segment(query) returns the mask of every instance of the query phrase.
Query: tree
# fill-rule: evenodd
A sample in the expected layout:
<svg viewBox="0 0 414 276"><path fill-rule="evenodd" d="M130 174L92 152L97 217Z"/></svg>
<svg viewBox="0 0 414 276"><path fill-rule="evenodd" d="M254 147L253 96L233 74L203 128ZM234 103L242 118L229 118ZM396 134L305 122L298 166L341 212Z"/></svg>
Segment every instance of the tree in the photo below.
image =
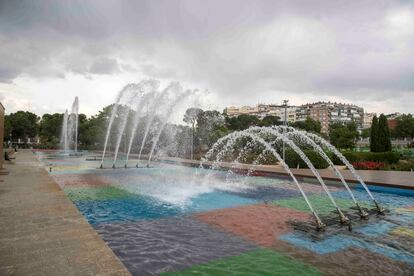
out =
<svg viewBox="0 0 414 276"><path fill-rule="evenodd" d="M203 146L205 145L210 146L214 144L217 140L228 133L227 129L224 125L224 116L217 111L213 110L214 111L205 111L200 113L197 120L197 126L196 137L197 137L196 141L198 146Z"/></svg>
<svg viewBox="0 0 414 276"><path fill-rule="evenodd" d="M397 123L396 127L394 131L394 136L397 138L409 138L413 139L414 137L414 118L412 114L403 114L397 118Z"/></svg>
<svg viewBox="0 0 414 276"><path fill-rule="evenodd" d="M373 152L377 152L378 150L378 120L377 116L374 116L372 121L370 137L370 151Z"/></svg>
<svg viewBox="0 0 414 276"><path fill-rule="evenodd" d="M236 117L226 117L226 124L229 130L234 131L243 130L248 128L251 126L256 126L260 124L260 120L255 116L251 115L243 114Z"/></svg>
<svg viewBox="0 0 414 276"><path fill-rule="evenodd" d="M365 128L367 129L363 129L361 133L361 137L364 138L369 138L371 134L371 128Z"/></svg>
<svg viewBox="0 0 414 276"><path fill-rule="evenodd" d="M384 114L381 114L378 121L378 127L377 136L378 134L377 143L377 151L382 152L391 151L392 149L390 134L389 128L387 123L387 119Z"/></svg>
<svg viewBox="0 0 414 276"><path fill-rule="evenodd" d="M317 121L312 119L313 118L307 117L305 121L298 121L293 123L292 126L296 128L304 130L310 132L316 133L320 133L321 129L321 126L320 122Z"/></svg>
<svg viewBox="0 0 414 276"><path fill-rule="evenodd" d="M276 116L269 115L265 117L264 117L260 123L260 126L265 126L265 127L277 125L281 125L282 123L282 121L280 121L280 117Z"/></svg>
<svg viewBox="0 0 414 276"><path fill-rule="evenodd" d="M38 122L40 118L36 114L26 111L18 111L15 113L11 113L10 115L6 115L6 121L7 131L6 135L10 136L11 133L12 139L15 140L20 139L25 140L28 138L35 138L38 134Z"/></svg>
<svg viewBox="0 0 414 276"><path fill-rule="evenodd" d="M330 142L336 147L340 149L352 149L355 147L355 143L358 136L357 125L353 122L347 124L343 124L339 122L330 125L330 129L329 134Z"/></svg>
<svg viewBox="0 0 414 276"><path fill-rule="evenodd" d="M39 134L41 143L44 147L51 148L57 148L59 145L59 139L61 132L63 118L63 114L56 113L54 114L44 114L39 124Z"/></svg>

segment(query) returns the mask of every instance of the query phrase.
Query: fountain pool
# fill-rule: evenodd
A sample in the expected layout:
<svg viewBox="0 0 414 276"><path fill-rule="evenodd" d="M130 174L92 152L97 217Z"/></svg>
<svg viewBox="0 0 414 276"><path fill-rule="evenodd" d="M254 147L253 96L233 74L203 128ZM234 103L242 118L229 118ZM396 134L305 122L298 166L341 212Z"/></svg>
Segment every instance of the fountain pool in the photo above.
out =
<svg viewBox="0 0 414 276"><path fill-rule="evenodd" d="M294 229L291 221L313 221L307 205L294 183L289 180L266 177L246 177L236 174L155 162L151 168L96 169L101 161L86 161L87 157L71 157L38 151L38 156L48 168L52 167L51 175L66 193L87 220L133 275L349 275L353 274L374 275L409 275L414 269L414 193L396 194L392 190L371 193L390 211L385 217L372 216L367 220L355 225L352 233L340 226L326 231L316 236ZM313 206L321 217L328 215L332 210L331 202L320 185L300 183ZM344 187L328 187L344 213L352 212L353 203ZM364 190L353 187L354 194L362 206L368 206L370 198ZM138 160L129 160L132 168ZM120 168L126 161L120 160Z"/></svg>

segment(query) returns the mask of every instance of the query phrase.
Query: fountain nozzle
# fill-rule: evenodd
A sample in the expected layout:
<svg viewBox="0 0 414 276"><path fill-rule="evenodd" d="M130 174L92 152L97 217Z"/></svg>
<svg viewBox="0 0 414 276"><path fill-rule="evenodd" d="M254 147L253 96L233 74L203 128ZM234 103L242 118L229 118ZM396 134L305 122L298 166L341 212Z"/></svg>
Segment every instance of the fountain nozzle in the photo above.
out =
<svg viewBox="0 0 414 276"><path fill-rule="evenodd" d="M112 166L113 169L117 168L115 166L115 162Z"/></svg>
<svg viewBox="0 0 414 276"><path fill-rule="evenodd" d="M103 169L103 164L101 164L99 168L102 169Z"/></svg>
<svg viewBox="0 0 414 276"><path fill-rule="evenodd" d="M358 209L359 214L361 219L367 220L369 219L369 215L357 202L356 206Z"/></svg>
<svg viewBox="0 0 414 276"><path fill-rule="evenodd" d="M376 200L374 200L374 203L376 207L377 211L378 214L383 215L385 214L385 210L380 206Z"/></svg>
<svg viewBox="0 0 414 276"><path fill-rule="evenodd" d="M326 226L321 220L318 215L314 212L313 211L313 215L315 219L316 223L316 230L319 231L324 231L326 227Z"/></svg>
<svg viewBox="0 0 414 276"><path fill-rule="evenodd" d="M342 213L342 212L338 207L337 210L339 214L340 223L343 224L348 224L350 221L350 219Z"/></svg>

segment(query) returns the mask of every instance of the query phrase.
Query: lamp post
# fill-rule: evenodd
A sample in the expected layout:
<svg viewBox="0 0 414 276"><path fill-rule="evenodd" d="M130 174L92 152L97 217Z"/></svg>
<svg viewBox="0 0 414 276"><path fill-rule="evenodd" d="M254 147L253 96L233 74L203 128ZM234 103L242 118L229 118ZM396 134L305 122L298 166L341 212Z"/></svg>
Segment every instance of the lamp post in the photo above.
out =
<svg viewBox="0 0 414 276"><path fill-rule="evenodd" d="M283 126L285 126L285 128L283 128L283 135L285 135L287 123L287 108L288 100L283 100L284 110L284 115ZM283 140L282 152L283 150L283 161L285 161L285 144Z"/></svg>

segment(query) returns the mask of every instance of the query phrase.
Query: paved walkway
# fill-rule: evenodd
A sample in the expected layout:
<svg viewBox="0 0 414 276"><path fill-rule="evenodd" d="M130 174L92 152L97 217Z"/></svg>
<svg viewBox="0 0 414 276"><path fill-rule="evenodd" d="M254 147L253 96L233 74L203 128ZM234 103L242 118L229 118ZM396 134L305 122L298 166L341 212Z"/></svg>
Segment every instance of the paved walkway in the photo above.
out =
<svg viewBox="0 0 414 276"><path fill-rule="evenodd" d="M0 275L130 275L127 270L91 227L64 193L52 179L29 150L22 150L15 154L15 164L6 164L5 168L11 173L0 177L5 182L0 182Z"/></svg>
<svg viewBox="0 0 414 276"><path fill-rule="evenodd" d="M414 189L414 172L402 171L390 171L368 170L358 170L358 174L362 177L364 181L368 184L390 187L397 188ZM269 165L255 165L239 164L235 167L232 163L221 162L219 166L226 168L232 168L244 170L247 170L253 167L256 174L269 175L282 175L287 176L286 171L281 166ZM176 158L162 158L162 160L171 162L180 163L185 165L196 166L200 166L200 161ZM307 169L291 169L297 178L315 178L311 170ZM332 169L321 169L323 170L318 170L320 174L324 179L338 181L338 179ZM341 169L340 171L347 182L354 183L358 183L350 171ZM211 162L205 162L205 165L211 165Z"/></svg>

